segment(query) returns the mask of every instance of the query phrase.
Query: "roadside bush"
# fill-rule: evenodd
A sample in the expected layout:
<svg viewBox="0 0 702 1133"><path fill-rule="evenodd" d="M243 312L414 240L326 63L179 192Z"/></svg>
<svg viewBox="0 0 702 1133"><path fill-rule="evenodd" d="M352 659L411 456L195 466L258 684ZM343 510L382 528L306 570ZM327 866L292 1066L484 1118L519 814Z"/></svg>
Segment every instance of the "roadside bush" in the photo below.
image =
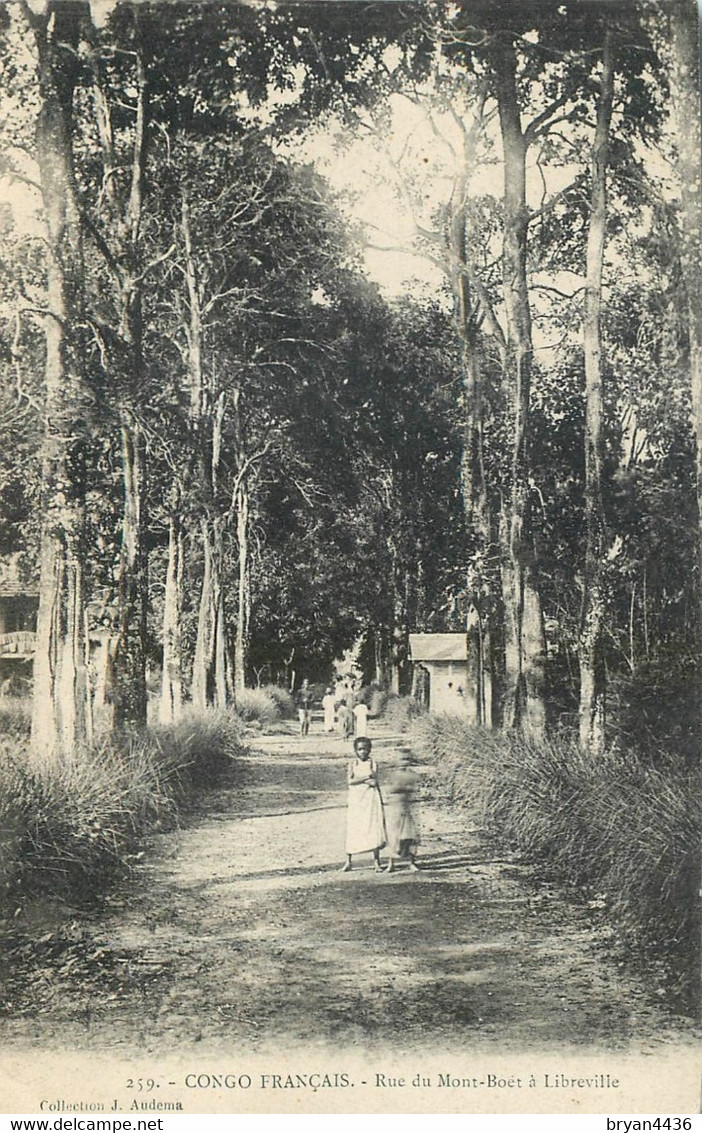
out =
<svg viewBox="0 0 702 1133"><path fill-rule="evenodd" d="M390 693L387 699L383 714L383 722L390 727L402 732L406 731L412 722L412 721L425 714L425 709L412 697L405 696L401 697Z"/></svg>
<svg viewBox="0 0 702 1133"><path fill-rule="evenodd" d="M236 712L240 719L248 724L256 722L263 726L267 726L276 722L281 718L282 714L277 702L268 689L262 688L240 690L236 695Z"/></svg>
<svg viewBox="0 0 702 1133"><path fill-rule="evenodd" d="M173 768L173 782L182 782L181 792L184 796L193 790L198 790L215 785L231 768L236 759L246 751L243 722L233 711L219 710L208 710L207 712L187 715L178 724L150 729L149 734L150 741L157 746L159 751L159 764L164 768Z"/></svg>
<svg viewBox="0 0 702 1133"><path fill-rule="evenodd" d="M374 717L379 717L383 715L387 706L389 693L376 684L370 684L368 691L367 702L369 706L369 714Z"/></svg>
<svg viewBox="0 0 702 1133"><path fill-rule="evenodd" d="M25 756L26 744L15 737L3 736L0 740L0 890L3 894L7 893L16 878L21 857L24 834L25 804L25 787L20 769Z"/></svg>
<svg viewBox="0 0 702 1133"><path fill-rule="evenodd" d="M280 717L286 719L295 717L295 704L294 699L290 692L278 685L269 684L262 686L262 690L270 696L277 706Z"/></svg>
<svg viewBox="0 0 702 1133"><path fill-rule="evenodd" d="M661 756L657 767L642 763L633 753L614 749L598 760L584 752L569 738L543 740L517 735L506 735L466 725L460 718L428 716L414 724L410 741L416 752L434 765L434 787L447 801L463 806L473 822L499 845L513 847L528 859L542 864L545 873L566 885L579 887L605 913L629 945L643 949L650 957L675 958L678 979L696 950L699 924L696 898L700 828L697 780L683 766Z"/></svg>
<svg viewBox="0 0 702 1133"><path fill-rule="evenodd" d="M27 697L3 695L0 698L0 733L15 736L25 736L29 735L31 724L31 700Z"/></svg>
<svg viewBox="0 0 702 1133"><path fill-rule="evenodd" d="M93 901L117 875L125 872L142 837L173 824L194 793L217 782L235 766L236 757L244 751L241 722L232 714L211 712L116 743L106 739L71 760L30 765L25 742L7 739L0 748L0 877L5 893L15 899L22 893L49 891L76 900Z"/></svg>

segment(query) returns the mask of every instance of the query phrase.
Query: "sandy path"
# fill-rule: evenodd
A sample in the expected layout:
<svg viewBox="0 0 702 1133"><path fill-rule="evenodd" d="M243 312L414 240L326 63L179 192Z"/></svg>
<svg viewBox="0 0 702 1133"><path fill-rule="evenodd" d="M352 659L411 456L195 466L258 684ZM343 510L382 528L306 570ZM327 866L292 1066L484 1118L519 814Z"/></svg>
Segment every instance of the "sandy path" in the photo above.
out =
<svg viewBox="0 0 702 1133"><path fill-rule="evenodd" d="M45 935L27 972L6 971L1 1042L52 1048L131 1050L157 1054L194 1048L212 1050L283 1048L391 1047L398 1053L474 1042L499 1051L594 1047L622 1051L688 1041L690 1028L668 1016L617 959L606 955L607 942L585 913L534 883L529 869L514 861L490 859L456 814L423 806L422 874L374 875L368 862L348 875L337 872L343 858L346 752L339 741L318 734L310 737L261 737L233 784L205 797L182 830L156 836L134 881L116 894L102 915L77 915ZM392 759L393 737L379 733L375 750L381 770Z"/></svg>

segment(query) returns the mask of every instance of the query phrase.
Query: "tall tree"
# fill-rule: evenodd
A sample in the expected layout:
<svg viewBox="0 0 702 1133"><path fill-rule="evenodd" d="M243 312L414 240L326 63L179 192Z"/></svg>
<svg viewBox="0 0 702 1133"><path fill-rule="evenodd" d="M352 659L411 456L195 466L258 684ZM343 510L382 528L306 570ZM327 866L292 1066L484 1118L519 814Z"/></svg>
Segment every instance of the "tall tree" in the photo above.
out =
<svg viewBox="0 0 702 1133"><path fill-rule="evenodd" d="M490 54L501 128L504 178L502 276L507 325L507 393L512 415L512 457L510 498L500 518L501 565L505 616L505 677L504 712L507 726L526 726L539 733L545 726L544 687L546 648L542 609L539 595L530 511L529 464L529 423L533 354L531 311L527 272L528 229L530 217L526 201L526 160L529 138L522 127L517 86L517 58L513 38L498 39Z"/></svg>
<svg viewBox="0 0 702 1133"><path fill-rule="evenodd" d="M602 492L603 469L605 456L603 373L601 321L602 280L607 218L607 173L609 138L613 104L615 67L613 32L608 26L605 31L600 88L591 161L591 201L587 240L585 306L583 332L585 379L585 499L586 534L582 618L579 643L580 685L579 731L581 746L599 756L605 748L605 709L606 697L604 643L604 625L607 612L607 538Z"/></svg>
<svg viewBox="0 0 702 1133"><path fill-rule="evenodd" d="M92 322L117 395L115 411L119 432L122 469L123 504L113 633L106 645L109 670L108 699L112 727L131 726L143 727L146 723L146 680L145 647L148 600L148 565L146 545L146 448L141 412L146 372L143 344L142 293L148 271L142 239L149 116L148 62L141 17L136 6L123 6L105 38L91 23L86 57L91 73L90 96L91 118L83 126L87 138L95 131L98 157L96 205L84 204L84 222L106 267L112 291L112 325L105 327L97 312L92 312ZM124 115L127 88L134 99L133 113ZM115 56L129 60L128 74L114 64Z"/></svg>
<svg viewBox="0 0 702 1133"><path fill-rule="evenodd" d="M696 474L699 534L697 575L699 646L702 650L702 309L699 298L702 287L702 155L700 87L700 28L698 7L693 0L675 0L670 4L669 12L673 53L673 101L677 126L677 160L681 191L681 262L687 310L690 380L693 420L696 442Z"/></svg>
<svg viewBox="0 0 702 1133"><path fill-rule="evenodd" d="M81 24L87 13L86 5L68 0L64 3L49 2L37 11L24 2L21 9L32 30L37 53L40 100L36 138L47 238L47 288L44 435L42 450L42 523L40 566L40 597L34 670L32 745L37 757L71 758L90 736L85 600L85 452L92 400L83 369L84 355L83 333L85 308L83 235L76 183L73 143L74 96L79 77L78 46Z"/></svg>

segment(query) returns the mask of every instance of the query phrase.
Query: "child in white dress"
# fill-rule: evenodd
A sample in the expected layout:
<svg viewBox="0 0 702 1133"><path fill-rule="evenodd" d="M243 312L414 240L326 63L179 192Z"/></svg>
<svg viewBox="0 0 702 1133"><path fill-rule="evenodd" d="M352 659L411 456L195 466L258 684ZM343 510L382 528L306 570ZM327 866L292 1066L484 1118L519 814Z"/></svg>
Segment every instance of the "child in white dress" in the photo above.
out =
<svg viewBox="0 0 702 1133"><path fill-rule="evenodd" d="M368 737L360 736L354 742L355 759L348 764L348 797L346 851L346 860L341 872L351 871L352 865L352 855L367 852L373 853L375 872L381 872L379 853L387 840L382 799L378 784L376 765L369 756L373 745Z"/></svg>

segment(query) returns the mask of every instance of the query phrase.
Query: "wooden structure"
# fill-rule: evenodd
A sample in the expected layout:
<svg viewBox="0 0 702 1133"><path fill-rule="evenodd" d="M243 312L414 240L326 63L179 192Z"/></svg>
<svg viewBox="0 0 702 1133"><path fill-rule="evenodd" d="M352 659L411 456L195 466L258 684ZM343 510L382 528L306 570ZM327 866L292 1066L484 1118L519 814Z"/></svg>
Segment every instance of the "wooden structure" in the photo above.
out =
<svg viewBox="0 0 702 1133"><path fill-rule="evenodd" d="M38 586L22 577L18 555L12 555L0 560L0 681L31 678L33 657L36 638L36 620L38 605Z"/></svg>

